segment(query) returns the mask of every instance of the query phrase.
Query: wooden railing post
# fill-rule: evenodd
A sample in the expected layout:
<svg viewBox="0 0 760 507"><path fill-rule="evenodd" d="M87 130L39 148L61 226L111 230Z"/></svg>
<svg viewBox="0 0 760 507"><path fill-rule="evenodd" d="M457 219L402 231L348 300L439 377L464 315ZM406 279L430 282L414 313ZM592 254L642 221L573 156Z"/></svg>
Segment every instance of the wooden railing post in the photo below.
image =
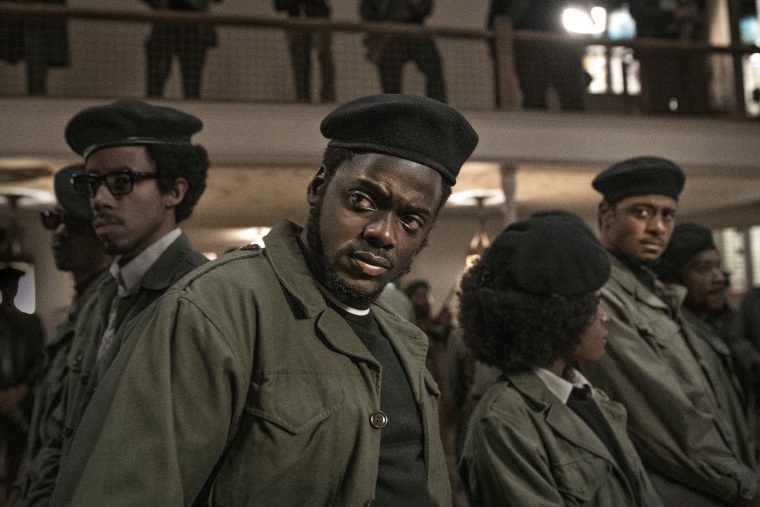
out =
<svg viewBox="0 0 760 507"><path fill-rule="evenodd" d="M493 37L494 74L497 103L497 108L503 110L518 110L520 103L520 94L515 67L514 44L514 31L511 21L508 17L499 16L495 18L492 29Z"/></svg>
<svg viewBox="0 0 760 507"><path fill-rule="evenodd" d="M742 66L743 55L734 53L731 55L733 63L734 84L735 102L736 106L735 115L741 117L746 116L746 105L744 87L743 64ZM739 0L728 0L728 10L730 30L731 44L733 46L741 44L741 40L739 31L740 11Z"/></svg>

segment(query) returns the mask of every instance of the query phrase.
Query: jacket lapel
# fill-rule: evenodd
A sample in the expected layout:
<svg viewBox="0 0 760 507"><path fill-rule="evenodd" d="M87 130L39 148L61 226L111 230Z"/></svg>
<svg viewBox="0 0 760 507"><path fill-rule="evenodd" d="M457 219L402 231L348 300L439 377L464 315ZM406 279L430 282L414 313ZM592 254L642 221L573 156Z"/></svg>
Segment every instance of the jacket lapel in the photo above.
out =
<svg viewBox="0 0 760 507"><path fill-rule="evenodd" d="M559 437L602 458L615 467L615 462L609 452L601 441L586 423L552 393L548 389L538 376L532 370L515 373L510 373L506 376L516 389L539 406L544 408L544 414L546 422Z"/></svg>

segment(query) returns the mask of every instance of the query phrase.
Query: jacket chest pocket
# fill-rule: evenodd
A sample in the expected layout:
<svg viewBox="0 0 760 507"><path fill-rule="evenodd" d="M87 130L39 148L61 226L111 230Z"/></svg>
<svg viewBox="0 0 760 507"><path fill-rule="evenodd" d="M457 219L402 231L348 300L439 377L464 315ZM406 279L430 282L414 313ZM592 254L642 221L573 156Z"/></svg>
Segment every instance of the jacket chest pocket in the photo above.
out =
<svg viewBox="0 0 760 507"><path fill-rule="evenodd" d="M278 371L261 375L252 381L244 413L235 435L218 470L209 504L216 506L259 505L330 505L338 487L342 471L335 464L346 460L344 455L351 452L342 441L346 439L353 443L350 426L346 424L346 411L345 378L317 372Z"/></svg>
<svg viewBox="0 0 760 507"><path fill-rule="evenodd" d="M315 424L341 409L345 400L343 388L344 380L337 376L314 372L278 372L264 375L259 380L252 383L246 408L247 413L273 424L292 434L296 434Z"/></svg>
<svg viewBox="0 0 760 507"><path fill-rule="evenodd" d="M559 491L565 499L567 505L583 505L593 500L598 490L610 480L609 476L612 471L612 466L605 460L589 453L580 453L554 465L553 470Z"/></svg>

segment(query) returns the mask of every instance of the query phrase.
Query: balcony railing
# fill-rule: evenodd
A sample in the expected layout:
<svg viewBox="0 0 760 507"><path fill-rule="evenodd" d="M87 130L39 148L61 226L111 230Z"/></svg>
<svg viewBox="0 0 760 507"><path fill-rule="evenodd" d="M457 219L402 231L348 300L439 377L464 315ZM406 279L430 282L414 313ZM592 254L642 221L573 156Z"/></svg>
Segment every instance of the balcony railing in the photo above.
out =
<svg viewBox="0 0 760 507"><path fill-rule="evenodd" d="M36 92L27 85L28 60L34 60L34 44L47 45L42 49L66 57L49 65L43 95L70 98L145 98L148 94L146 41L150 31L170 28L189 31L213 35L204 54L199 99L214 101L287 102L298 100L287 33L330 33L335 73L335 100L339 102L382 91L377 66L367 58L366 37L432 38L441 57L446 101L462 110L519 109L522 103L515 59L515 46L547 47L543 59L564 58L572 48L577 58L583 58L588 75L584 85L582 109L631 114L651 114L644 62L653 57L698 61L705 71L691 84L709 91L700 113L743 117L760 115L760 93L744 83L745 76L754 69L751 58L760 48L742 45L721 46L650 39L616 40L512 30L507 20L498 20L493 31L425 27L386 23L359 23L322 20L231 16L195 12L98 10L35 4L0 2L0 96L22 96ZM189 98L183 84L177 57L161 93L167 99ZM413 65L404 66L402 92L426 94L426 76ZM310 101L321 101L320 61L315 51L311 56ZM562 107L551 93L548 108ZM54 33L64 33L66 38L56 44Z"/></svg>

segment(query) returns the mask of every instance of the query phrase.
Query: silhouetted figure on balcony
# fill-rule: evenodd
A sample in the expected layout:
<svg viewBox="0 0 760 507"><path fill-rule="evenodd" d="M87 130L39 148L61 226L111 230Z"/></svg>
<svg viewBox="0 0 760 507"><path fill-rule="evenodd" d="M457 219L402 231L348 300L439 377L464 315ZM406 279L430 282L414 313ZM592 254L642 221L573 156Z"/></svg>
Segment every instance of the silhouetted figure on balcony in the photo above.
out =
<svg viewBox="0 0 760 507"><path fill-rule="evenodd" d="M211 25L165 23L153 23L146 44L147 70L147 96L152 97L161 97L168 77L170 73L173 55L177 55L179 61L185 98L199 98L201 81L207 48L217 45L217 34ZM167 9L177 11L207 11L211 0L141 0L157 10ZM222 0L212 0L218 3Z"/></svg>
<svg viewBox="0 0 760 507"><path fill-rule="evenodd" d="M332 34L328 31L302 31L294 30L286 32L294 75L296 88L296 97L298 101L307 102L311 101L311 59L312 49L316 50L320 65L321 79L320 102L332 102L336 101L335 90L335 72L332 51ZM291 18L329 18L330 10L327 0L274 0L275 9L279 11L286 11Z"/></svg>
<svg viewBox="0 0 760 507"><path fill-rule="evenodd" d="M561 44L554 44L515 40L514 45L516 71L522 95L522 106L527 109L547 109L547 93L552 85L558 96L562 110L583 110L583 97L586 84L588 80L582 66L580 50L575 47L567 47ZM492 29L496 16L509 17L515 30L533 30L567 34L562 22L562 14L568 2L553 0L492 0L487 26Z"/></svg>
<svg viewBox="0 0 760 507"><path fill-rule="evenodd" d="M673 112L691 114L708 112L709 80L709 73L705 56L700 54L665 52L661 50L656 52L641 52L636 56L640 62L642 87L645 111L653 113L668 113ZM650 37L686 41L706 41L706 32L703 20L704 8L704 0L631 0L629 4L631 14L636 22L637 37Z"/></svg>
<svg viewBox="0 0 760 507"><path fill-rule="evenodd" d="M69 65L69 49L66 19L45 18L33 19L10 18L0 20L0 58L10 63L16 63L23 60L26 64L27 93L31 95L44 95L47 90L48 67L65 67ZM64 6L67 0L24 0L20 3L30 4L51 4Z"/></svg>
<svg viewBox="0 0 760 507"><path fill-rule="evenodd" d="M426 78L426 93L428 97L445 102L446 97L441 58L434 42L430 37L406 37L382 34L369 34L364 42L367 47L367 57L378 66L383 93L401 93L401 86L403 67L406 62L413 61ZM433 0L361 0L360 14L363 21L385 21L399 23L422 24L432 11Z"/></svg>

